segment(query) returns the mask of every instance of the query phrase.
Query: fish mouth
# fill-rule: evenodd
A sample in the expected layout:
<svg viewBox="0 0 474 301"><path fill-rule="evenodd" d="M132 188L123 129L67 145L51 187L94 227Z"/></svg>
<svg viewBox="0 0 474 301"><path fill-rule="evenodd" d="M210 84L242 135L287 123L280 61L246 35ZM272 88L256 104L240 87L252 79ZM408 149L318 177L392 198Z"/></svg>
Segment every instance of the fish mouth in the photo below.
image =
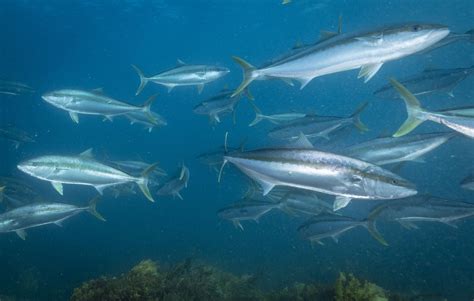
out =
<svg viewBox="0 0 474 301"><path fill-rule="evenodd" d="M428 37L428 38L433 39L438 41L443 39L444 38L449 35L450 31L448 27L441 25L436 25L438 26L434 28L429 32Z"/></svg>

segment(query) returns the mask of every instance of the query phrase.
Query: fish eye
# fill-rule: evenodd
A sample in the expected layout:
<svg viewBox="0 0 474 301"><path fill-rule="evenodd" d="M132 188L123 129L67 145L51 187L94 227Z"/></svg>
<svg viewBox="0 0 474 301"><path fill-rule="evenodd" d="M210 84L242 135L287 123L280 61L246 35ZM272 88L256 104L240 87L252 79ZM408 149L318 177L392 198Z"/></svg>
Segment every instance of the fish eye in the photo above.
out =
<svg viewBox="0 0 474 301"><path fill-rule="evenodd" d="M398 181L394 179L390 180L390 183L394 185L397 185L398 183Z"/></svg>
<svg viewBox="0 0 474 301"><path fill-rule="evenodd" d="M416 32L420 30L421 30L421 26L419 25L413 25L412 29L413 29L414 32Z"/></svg>

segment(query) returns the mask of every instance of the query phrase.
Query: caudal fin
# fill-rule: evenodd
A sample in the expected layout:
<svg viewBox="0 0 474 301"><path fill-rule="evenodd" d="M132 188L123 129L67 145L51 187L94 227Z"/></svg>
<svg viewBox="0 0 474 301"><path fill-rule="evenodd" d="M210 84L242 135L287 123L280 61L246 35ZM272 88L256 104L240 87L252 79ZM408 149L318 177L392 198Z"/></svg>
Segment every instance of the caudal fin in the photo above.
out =
<svg viewBox="0 0 474 301"><path fill-rule="evenodd" d="M154 163L148 167L142 172L141 177L137 179L137 184L142 192L149 201L154 202L154 200L148 188L149 176L153 170L157 167L158 163Z"/></svg>
<svg viewBox="0 0 474 301"><path fill-rule="evenodd" d="M97 202L98 201L100 197L98 196L94 197L89 203L88 210L89 213L98 219L105 222L106 220L101 214L97 212L96 208Z"/></svg>
<svg viewBox="0 0 474 301"><path fill-rule="evenodd" d="M136 66L132 64L131 66L133 67L138 74L140 78L140 84L137 90L136 95L139 95L142 91L148 82L149 80L148 78L144 76L143 72Z"/></svg>
<svg viewBox="0 0 474 301"><path fill-rule="evenodd" d="M407 89L400 83L396 80L392 78L390 82L405 102L408 116L406 120L398 130L392 137L400 137L405 135L409 133L426 120L426 118L421 118L419 113L424 111L423 110L417 98Z"/></svg>
<svg viewBox="0 0 474 301"><path fill-rule="evenodd" d="M239 87L238 87L232 95L232 97L234 97L242 92L255 78L253 73L256 69L256 68L244 60L236 56L232 56L233 60L241 66L243 70L243 80Z"/></svg>
<svg viewBox="0 0 474 301"><path fill-rule="evenodd" d="M366 220L364 225L373 238L375 239L381 244L385 246L388 246L388 244L380 233L376 227L375 220L370 218Z"/></svg>
<svg viewBox="0 0 474 301"><path fill-rule="evenodd" d="M364 102L366 103L361 104L351 116L350 116L353 120L354 124L361 132L365 132L369 130L367 126L360 120L360 114L365 110L368 105L368 102Z"/></svg>
<svg viewBox="0 0 474 301"><path fill-rule="evenodd" d="M250 127L255 125L264 119L264 115L262 115L262 113L259 108L255 105L253 101L249 101L256 115L254 120L249 124L249 128Z"/></svg>
<svg viewBox="0 0 474 301"><path fill-rule="evenodd" d="M144 113L146 117L151 123L156 124L157 124L157 122L156 118L152 115L151 110L151 106L156 99L156 98L158 94L153 94L155 95L150 96L147 100L143 105L142 108Z"/></svg>

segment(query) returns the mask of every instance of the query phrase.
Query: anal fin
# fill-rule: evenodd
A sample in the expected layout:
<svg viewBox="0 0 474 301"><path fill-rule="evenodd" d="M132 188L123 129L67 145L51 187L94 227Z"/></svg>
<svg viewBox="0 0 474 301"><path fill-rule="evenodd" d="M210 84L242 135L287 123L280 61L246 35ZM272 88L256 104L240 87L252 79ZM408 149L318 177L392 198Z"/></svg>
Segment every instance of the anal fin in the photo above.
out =
<svg viewBox="0 0 474 301"><path fill-rule="evenodd" d="M364 77L364 83L366 83L379 71L383 64L384 63L375 63L373 64L365 65L361 67L358 77L359 78Z"/></svg>
<svg viewBox="0 0 474 301"><path fill-rule="evenodd" d="M58 182L51 182L52 185L55 190L61 195L63 195L63 187L62 183Z"/></svg>

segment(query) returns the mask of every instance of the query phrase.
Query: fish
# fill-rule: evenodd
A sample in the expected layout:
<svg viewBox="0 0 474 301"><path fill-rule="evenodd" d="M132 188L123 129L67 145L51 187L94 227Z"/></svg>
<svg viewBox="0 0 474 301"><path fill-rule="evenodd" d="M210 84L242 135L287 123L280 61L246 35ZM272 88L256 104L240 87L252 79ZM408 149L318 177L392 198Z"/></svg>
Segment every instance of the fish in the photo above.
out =
<svg viewBox="0 0 474 301"><path fill-rule="evenodd" d="M205 84L209 83L221 78L231 71L227 68L218 66L200 65L187 65L179 59L177 66L173 68L158 74L151 77L146 77L142 71L137 66L132 65L133 69L137 72L140 78L140 84L137 90L136 95L140 94L148 82L151 82L162 85L168 88L168 92L171 92L174 87L179 86L197 86L199 95L203 89Z"/></svg>
<svg viewBox="0 0 474 301"><path fill-rule="evenodd" d="M34 143L35 139L29 134L26 131L10 126L4 128L0 128L0 138L6 140L11 141L16 149L22 144L27 143Z"/></svg>
<svg viewBox="0 0 474 301"><path fill-rule="evenodd" d="M102 89L96 89L91 91L63 89L46 93L42 97L46 102L69 113L70 117L75 123L79 123L79 114L104 116L106 119L111 120L115 116L122 115L133 112L146 115L150 122L156 122L150 112L150 107L152 103L150 99L142 106L136 106L119 101L104 95Z"/></svg>
<svg viewBox="0 0 474 301"><path fill-rule="evenodd" d="M308 138L319 138L330 139L330 135L334 135L335 133L353 125L362 132L368 131L368 128L360 121L360 114L364 111L368 104L369 103L364 103L360 106L359 106L353 114L347 117L323 116L308 115L308 116L294 120L283 125L274 128L267 134L270 138L282 140L294 140L299 138L301 133Z"/></svg>
<svg viewBox="0 0 474 301"><path fill-rule="evenodd" d="M453 200L424 195L415 197L387 202L373 208L367 217L372 220L381 220L394 221L399 223L407 229L417 228L416 222L436 222L445 224L456 228L454 222L461 219L474 216L474 204L461 201Z"/></svg>
<svg viewBox="0 0 474 301"><path fill-rule="evenodd" d="M470 138L474 138L474 106L469 107L455 108L447 109L435 112L427 110L421 107L419 100L408 90L404 86L394 79L389 80L401 96L405 103L408 116L406 120L393 136L394 137L400 137L409 133L422 123L428 120L438 123L445 126Z"/></svg>
<svg viewBox="0 0 474 301"><path fill-rule="evenodd" d="M472 30L469 30L464 33L457 33L451 32L444 38L422 51L422 53L425 53L430 52L434 50L460 41L466 41L472 43L474 43L474 29L470 29Z"/></svg>
<svg viewBox="0 0 474 301"><path fill-rule="evenodd" d="M105 220L96 210L97 198L93 198L87 207L80 207L70 204L50 202L46 203L40 203L32 204L13 209L2 214L0 214L0 233L15 232L21 239L26 240L26 229L37 227L49 224L55 224L61 227L63 221L72 217L82 212L88 212L100 220L105 222Z"/></svg>
<svg viewBox="0 0 474 301"><path fill-rule="evenodd" d="M50 182L55 190L63 196L63 184L68 184L92 186L102 195L104 189L113 186L132 182L136 183L148 200L155 202L148 188L149 175L157 164L153 164L143 171L141 175L137 177L128 174L120 170L98 161L93 156L92 149L88 149L77 156L64 156L58 155L42 156L24 161L17 165L19 170L33 177Z"/></svg>
<svg viewBox="0 0 474 301"><path fill-rule="evenodd" d="M444 69L426 69L420 74L401 80L400 83L408 89L414 96L429 95L436 93L447 93L450 97L454 97L453 91L459 83L464 80L474 72L474 66L466 68ZM373 93L376 97L388 99L395 99L399 97L399 93L395 90L391 84L389 84L382 87Z"/></svg>
<svg viewBox="0 0 474 301"><path fill-rule="evenodd" d="M0 94L3 94L15 96L29 94L31 94L35 92L35 90L29 86L25 84L20 82L10 81L0 80Z"/></svg>
<svg viewBox="0 0 474 301"><path fill-rule="evenodd" d="M275 78L289 80L298 80L301 84L300 89L304 88L312 79L321 76L360 68L359 78L363 77L365 82L369 81L380 69L384 63L402 58L421 51L446 37L450 31L446 26L434 24L403 24L360 33L341 34L316 44L310 47L306 47L270 64L257 68L241 58L234 56L233 60L243 68L243 81L233 94L238 94L255 80L263 80Z"/></svg>
<svg viewBox="0 0 474 301"><path fill-rule="evenodd" d="M140 124L144 125L146 129L150 132L155 128L160 128L165 126L168 124L166 119L164 117L150 109L149 112L144 113L141 111L135 111L123 114L125 117L129 119L131 125L136 124ZM152 103L155 101L157 94L151 96L143 106L151 108Z"/></svg>
<svg viewBox="0 0 474 301"><path fill-rule="evenodd" d="M372 220L357 220L353 218L344 216L326 214L321 216L315 217L306 222L300 226L299 226L297 230L302 237L310 241L313 246L316 243L323 245L322 239L331 238L337 243L341 235L350 230L361 226L367 229L369 232L377 241L383 245L388 246L387 242L385 240L375 227Z"/></svg>
<svg viewBox="0 0 474 301"><path fill-rule="evenodd" d="M342 154L378 165L384 165L398 163L408 161L419 162L423 162L422 156L434 150L448 141L458 134L454 132L444 132L440 133L430 133L415 135L404 136L399 138L389 137L378 138L365 142L350 146L343 151Z"/></svg>
<svg viewBox="0 0 474 301"><path fill-rule="evenodd" d="M255 181L262 187L263 195L267 195L275 186L283 186L308 190L336 196L333 206L334 211L346 207L352 199L378 200L403 198L414 195L418 192L413 184L397 175L376 165L348 157L327 152L323 152L312 149L290 149L268 148L242 152L237 152L224 156L224 161L220 173L227 162L232 163L245 174Z"/></svg>
<svg viewBox="0 0 474 301"><path fill-rule="evenodd" d="M221 209L217 213L218 217L222 219L228 220L232 222L236 228L244 229L241 223L242 221L251 220L258 222L261 217L269 212L274 209L280 208L282 205L282 203L269 202L259 201L246 200Z"/></svg>
<svg viewBox="0 0 474 301"><path fill-rule="evenodd" d="M281 125L279 124L283 124L296 120L301 119L308 116L308 114L304 113L299 113L295 112L291 113L285 113L269 115L264 115L260 110L255 104L254 102L250 102L251 105L256 115L254 120L249 124L249 128L257 124L263 120L266 120L274 124Z"/></svg>
<svg viewBox="0 0 474 301"><path fill-rule="evenodd" d="M157 194L158 195L162 196L166 195L170 195L174 197L178 197L179 199L183 200L183 198L180 193L181 190L187 187L190 176L190 172L188 168L183 164L179 176L171 179L158 189Z"/></svg>
<svg viewBox="0 0 474 301"><path fill-rule="evenodd" d="M193 109L193 113L200 115L207 115L209 119L211 124L221 123L221 118L227 114L234 113L234 124L235 122L235 109L241 98L238 96L232 97L233 92L228 90L223 90L218 94L196 105Z"/></svg>
<svg viewBox="0 0 474 301"><path fill-rule="evenodd" d="M472 173L463 179L460 184L462 188L470 190L474 190L474 172L472 172Z"/></svg>

